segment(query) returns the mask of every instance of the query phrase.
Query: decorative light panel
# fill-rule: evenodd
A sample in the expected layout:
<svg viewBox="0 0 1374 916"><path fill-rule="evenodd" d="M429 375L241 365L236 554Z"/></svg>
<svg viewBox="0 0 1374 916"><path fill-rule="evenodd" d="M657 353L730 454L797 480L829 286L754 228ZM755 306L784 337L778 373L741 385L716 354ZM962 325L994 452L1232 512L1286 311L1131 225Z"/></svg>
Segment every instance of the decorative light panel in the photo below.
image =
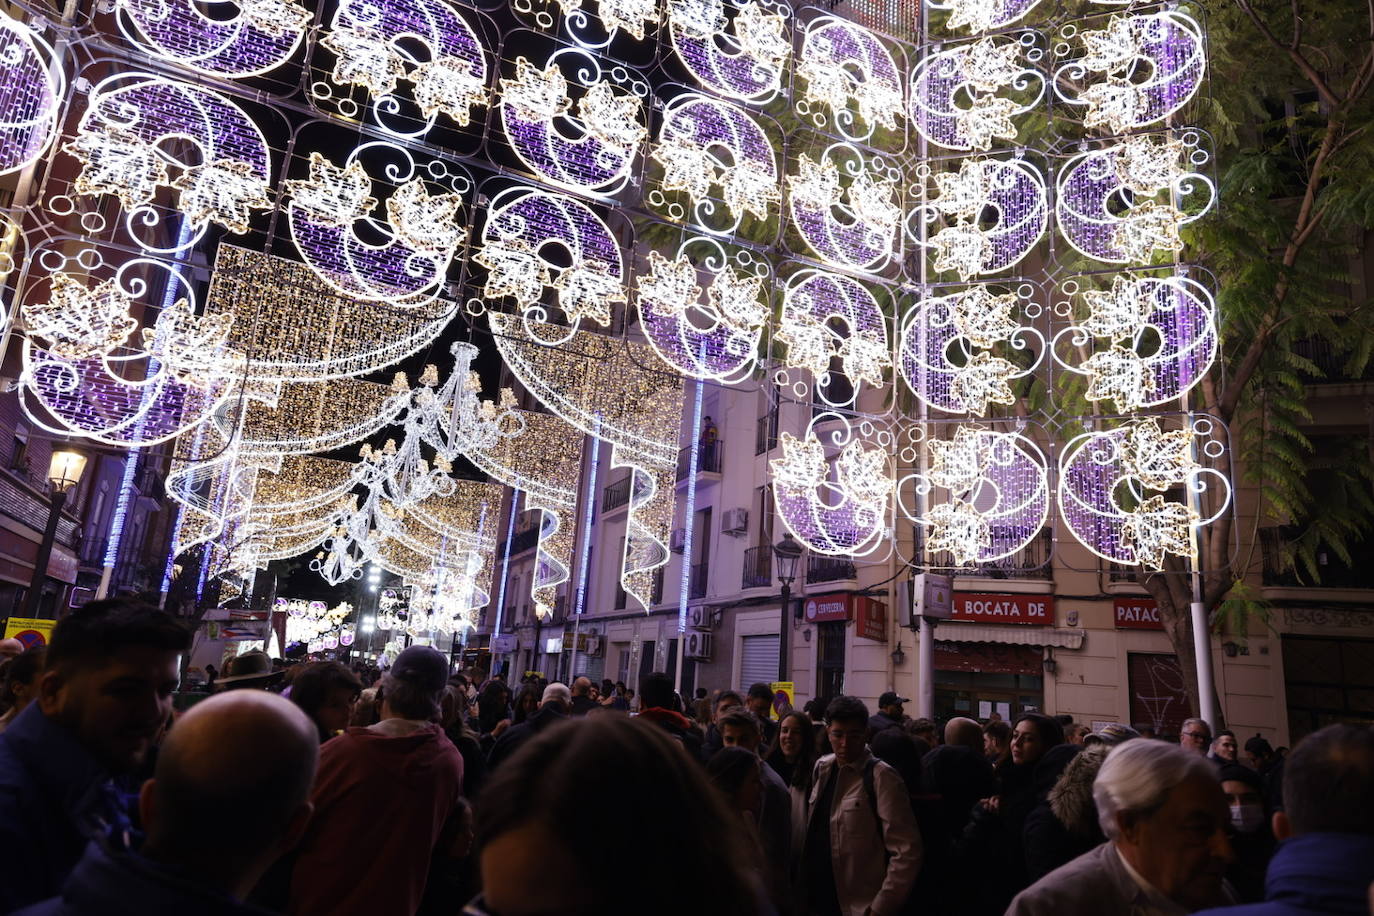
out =
<svg viewBox="0 0 1374 916"><path fill-rule="evenodd" d="M1044 234L1049 216L1044 179L1037 169L1020 158L1003 160L964 158L958 170L933 173L938 195L932 202L915 207L908 218L908 231L916 242L933 250L935 271L955 273L963 280L1004 271L1023 260ZM921 232L920 221L943 224L935 233Z"/></svg>
<svg viewBox="0 0 1374 916"><path fill-rule="evenodd" d="M1039 4L1040 0L944 0L940 2L926 0L926 5L929 9L947 11L949 15L945 23L945 28L951 31L966 28L975 34L1005 27L1020 20Z"/></svg>
<svg viewBox="0 0 1374 916"><path fill-rule="evenodd" d="M243 495L251 500L253 514L279 515L290 513L305 513L336 506L352 487L352 463L315 456L291 456L281 461L279 470L273 471L258 469L254 474L241 477L237 483L251 485L251 492Z"/></svg>
<svg viewBox="0 0 1374 916"><path fill-rule="evenodd" d="M146 249L166 253L199 244L210 222L237 234L246 233L254 213L270 210L271 157L266 139L255 121L229 97L211 90L152 75L135 73L110 76L90 90L90 101L72 139L61 148L81 163L71 187L75 196L114 196L122 203L128 233ZM164 188L177 191L177 208L193 231L181 233L180 244L164 248L149 240L162 234L161 219L152 199ZM60 198L50 204L59 211L70 205ZM171 144L173 138L190 145Z"/></svg>
<svg viewBox="0 0 1374 916"><path fill-rule="evenodd" d="M200 4L187 0L115 0L119 26L127 39L146 54L206 75L226 77L246 77L265 73L283 64L294 54L313 17L308 9L292 0L209 0Z"/></svg>
<svg viewBox="0 0 1374 916"><path fill-rule="evenodd" d="M789 532L815 552L831 555L866 556L878 547L884 530L889 498L893 485L887 450L880 446L870 447L860 440L857 430L835 414L825 413L813 420L804 437L799 439L784 431L780 438L782 457L770 461L777 512ZM837 422L839 426L817 432L818 421ZM826 452L839 452L833 459Z"/></svg>
<svg viewBox="0 0 1374 916"><path fill-rule="evenodd" d="M675 509L675 467L671 465L648 465L640 456L617 445L612 449L611 468L629 467L630 471L630 489L620 581L622 589L648 611L653 601L654 575L656 571L667 564L669 558L668 539Z"/></svg>
<svg viewBox="0 0 1374 916"><path fill-rule="evenodd" d="M611 195L623 189L629 180L636 153L646 135L643 110L650 85L622 66L604 70L600 58L577 48L563 48L551 54L542 67L521 56L515 61L516 77L501 79L501 119L508 141L519 160L542 179L565 188ZM569 72L582 92L575 105L570 96Z"/></svg>
<svg viewBox="0 0 1374 916"><path fill-rule="evenodd" d="M1037 33L1027 31L1011 36L981 39L927 54L912 70L908 113L916 130L930 142L945 149L987 151L998 141L1014 141L1017 136L1016 117L1037 107L1044 98L1046 79L1032 66L1044 57L1043 49L1037 46Z"/></svg>
<svg viewBox="0 0 1374 916"><path fill-rule="evenodd" d="M1231 492L1229 480L1215 469L1201 466L1194 454L1216 458L1224 447L1209 418L1201 417L1185 428L1165 431L1156 418L1136 420L1111 430L1085 433L1066 444L1060 458L1058 495L1061 513L1071 534L1089 550L1112 562L1160 570L1169 554L1196 560L1195 529L1219 518L1229 503ZM1204 519L1190 502L1192 494L1204 494L1216 488L1215 511Z"/></svg>
<svg viewBox="0 0 1374 916"><path fill-rule="evenodd" d="M764 287L770 276L767 262L745 248L729 251L713 238L695 237L685 241L671 260L655 251L649 253L648 270L639 276L637 301L642 332L662 361L687 376L730 383L745 378L753 371L762 331L771 314Z"/></svg>
<svg viewBox="0 0 1374 916"><path fill-rule="evenodd" d="M796 70L796 76L805 81L805 89L796 103L798 112L820 128L831 127L847 139L861 142L871 138L878 127L895 132L898 128L898 118L903 112L903 79L890 51L877 35L851 22L831 16L819 16L807 25Z"/></svg>
<svg viewBox="0 0 1374 916"><path fill-rule="evenodd" d="M58 108L66 93L66 83L62 68L56 65L53 49L36 29L7 15L0 18L0 158L0 175L18 171L39 160L56 134Z"/></svg>
<svg viewBox="0 0 1374 916"><path fill-rule="evenodd" d="M838 267L867 272L879 272L899 253L900 239L899 230L903 215L900 196L901 171L886 159L847 143L834 143L814 158L804 151L797 156L794 173L788 176L788 202L793 224L808 247L820 260Z"/></svg>
<svg viewBox="0 0 1374 916"><path fill-rule="evenodd" d="M464 453L480 470L504 485L526 493L527 501L536 500L559 509L572 509L575 505L581 468L583 432L554 414L517 410L520 423L520 435L500 438L485 447L476 447Z"/></svg>
<svg viewBox="0 0 1374 916"><path fill-rule="evenodd" d="M1157 251L1174 252L1183 249L1179 228L1208 212L1216 198L1216 188L1206 176L1185 170L1184 162L1199 164L1206 161L1208 154L1197 146L1198 134L1186 131L1181 139L1150 135L1134 136L1107 146L1081 153L1065 164L1057 179L1056 212L1059 231L1071 246L1086 256L1111 263L1146 263Z"/></svg>
<svg viewBox="0 0 1374 916"><path fill-rule="evenodd" d="M1175 402L1199 382L1215 362L1218 344L1214 301L1205 286L1182 276L1114 276L1111 289L1080 288L1076 280L1066 283L1065 293L1076 294L1088 308L1088 314L1055 334L1053 351L1059 366L1088 377L1087 400L1113 402L1118 413ZM1072 304L1065 300L1057 308L1067 316L1071 314Z"/></svg>
<svg viewBox="0 0 1374 916"><path fill-rule="evenodd" d="M525 333L550 345L562 344L575 334L583 319L606 327L612 320L612 303L625 302L624 269L619 244L606 223L585 204L568 196L517 186L500 193L490 202L480 248L472 260L488 271L482 295L488 300L510 297L520 306ZM540 303L547 289L554 290L568 327L549 326L547 310ZM549 248L556 247L569 257L568 267L559 266L549 256ZM540 336L553 331L551 338Z"/></svg>
<svg viewBox="0 0 1374 916"><path fill-rule="evenodd" d="M538 527L539 533L536 548L534 568L530 583L530 593L537 617L542 620L553 614L557 588L569 581L576 534L571 524L574 513L572 504L565 507L541 499L527 493L524 509L539 512Z"/></svg>
<svg viewBox="0 0 1374 916"><path fill-rule="evenodd" d="M335 95L335 88L359 87L370 97L370 118L385 130L404 137L425 136L441 115L462 128L473 121L473 109L487 103L489 78L487 56L475 30L453 6L443 0L343 0L319 43L336 57L328 82L319 81L311 85L311 97L349 117L358 117L359 107L349 94ZM419 112L420 127L416 128L398 116L406 96L399 91L402 81L410 83L408 98Z"/></svg>
<svg viewBox="0 0 1374 916"><path fill-rule="evenodd" d="M737 233L746 214L765 222L781 197L774 145L754 117L737 106L699 94L685 94L666 104L652 158L664 169L660 185L645 196L649 204L679 222L690 221L712 232ZM691 211L666 198L663 193L683 193L691 202ZM725 214L718 212L723 202Z"/></svg>
<svg viewBox="0 0 1374 916"><path fill-rule="evenodd" d="M502 389L499 403L480 399L481 381L477 372L471 369L472 360L478 355L478 349L469 343L455 342L449 348L455 360L450 376L440 385L435 365L427 365L420 379L420 386L409 394L409 412L406 419L407 436L414 434L448 460L494 448L498 439L519 437L524 431L523 413L515 408L515 397L511 388Z"/></svg>
<svg viewBox="0 0 1374 916"><path fill-rule="evenodd" d="M1027 547L1042 530L1048 514L1050 499L1046 460L1034 442L1022 435L960 424L952 439L926 439L930 464L927 473L911 475L901 483L914 483L913 492L926 496L927 507L923 513L900 500L903 513L927 532L923 540L927 564L933 564L932 555L949 553L954 567L969 567L1007 557ZM937 491L944 491L944 498L936 496Z"/></svg>
<svg viewBox="0 0 1374 916"><path fill-rule="evenodd" d="M1205 71L1202 29L1192 17L1178 11L1168 10L1152 14L1112 16L1105 29L1078 32L1073 24L1060 32L1066 41L1077 37L1083 47L1083 55L1059 67L1055 73L1056 93L1069 105L1084 106L1083 126L1110 134L1121 134L1164 121L1194 97ZM1088 74L1104 74L1100 80L1093 81ZM1060 48L1067 53L1067 43Z"/></svg>
<svg viewBox="0 0 1374 916"><path fill-rule="evenodd" d="M259 379L309 381L358 375L389 366L432 341L452 318L447 305L440 299L427 305L403 310L340 295L305 264L223 244L218 247L207 304L209 314L226 313L235 317L231 342L248 356L249 373Z"/></svg>
<svg viewBox="0 0 1374 916"><path fill-rule="evenodd" d="M526 322L503 313L487 313L498 351L519 382L544 404L573 426L644 458L655 465L675 465L684 389L677 374L650 369L657 362L650 346L579 330L561 347L544 346L535 335L553 334L557 329L534 327L534 335L525 333Z"/></svg>
<svg viewBox="0 0 1374 916"><path fill-rule="evenodd" d="M671 43L679 59L696 80L709 90L725 97L760 104L772 100L781 90L783 72L791 56L792 46L786 22L793 16L792 8L779 0L733 0L727 5L734 17L728 17L726 0L667 0L667 19Z"/></svg>
<svg viewBox="0 0 1374 916"><path fill-rule="evenodd" d="M226 438L234 433L233 424L239 423L235 441L243 458L259 460L274 457L332 450L370 437L395 420L405 405L390 387L361 379L343 378L312 382L281 382L276 398L270 403L258 400L248 400L240 412L223 412L214 419Z"/></svg>
<svg viewBox="0 0 1374 916"><path fill-rule="evenodd" d="M830 381L831 359L839 356L845 376L856 386L864 380L875 387L883 387L885 371L892 365L885 318L872 292L864 285L846 276L818 270L804 270L790 277L785 291L781 321L774 337L787 346L785 365L810 371L823 398ZM837 322L843 325L843 333L832 326Z"/></svg>
<svg viewBox="0 0 1374 916"><path fill-rule="evenodd" d="M581 46L600 50L605 49L621 33L641 42L660 21L659 0L597 0L595 15L589 11L584 0L513 0L511 5L515 12L532 15L535 25L542 31L552 31L560 15L563 20L563 27L574 41Z"/></svg>
<svg viewBox="0 0 1374 916"><path fill-rule="evenodd" d="M1045 352L1044 336L1025 322L1028 314L1038 314L1038 308L1031 301L1033 290L1025 283L1011 291L987 286L974 286L948 295L926 297L905 315L901 329L898 367L907 385L924 403L943 412L986 415L990 404L1014 405L1016 398L1011 383L1034 372ZM1032 358L1014 362L1005 357L1016 351L1029 351Z"/></svg>
<svg viewBox="0 0 1374 916"><path fill-rule="evenodd" d="M284 182L292 240L311 269L333 289L347 296L409 307L427 304L440 294L450 264L465 231L458 218L465 197L472 189L470 177L439 160L430 160L423 169L405 148L376 140L354 148L340 168L317 151L310 154L308 178ZM375 187L363 161L385 159L385 174L394 188L386 203L385 222L370 215L378 202L371 194ZM356 229L359 222L386 241L382 245L363 240ZM445 190L435 193L430 183L438 184Z"/></svg>

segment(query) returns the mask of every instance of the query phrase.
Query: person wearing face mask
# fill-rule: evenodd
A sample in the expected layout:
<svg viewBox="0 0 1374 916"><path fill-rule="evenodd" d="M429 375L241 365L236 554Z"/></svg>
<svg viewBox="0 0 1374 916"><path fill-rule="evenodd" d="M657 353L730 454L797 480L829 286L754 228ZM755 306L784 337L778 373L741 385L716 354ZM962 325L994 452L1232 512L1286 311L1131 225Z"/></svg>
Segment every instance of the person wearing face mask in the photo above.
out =
<svg viewBox="0 0 1374 916"><path fill-rule="evenodd" d="M1233 887L1240 902L1247 903L1263 900L1265 871L1277 845L1265 814L1263 781L1256 772L1240 764L1229 764L1219 769L1218 778L1229 805L1232 834L1231 842L1236 858L1226 871L1226 877Z"/></svg>

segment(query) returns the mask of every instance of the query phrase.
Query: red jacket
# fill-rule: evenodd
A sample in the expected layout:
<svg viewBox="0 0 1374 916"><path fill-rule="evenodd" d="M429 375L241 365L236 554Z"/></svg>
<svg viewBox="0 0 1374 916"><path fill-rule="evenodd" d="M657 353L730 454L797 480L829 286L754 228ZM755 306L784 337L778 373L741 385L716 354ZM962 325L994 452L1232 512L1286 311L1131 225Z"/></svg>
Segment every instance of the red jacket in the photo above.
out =
<svg viewBox="0 0 1374 916"><path fill-rule="evenodd" d="M435 844L461 793L463 766L461 755L437 725L431 724L408 734L393 737L370 728L355 728L323 744L312 801L316 808L308 831L300 846L292 878L289 910L290 914L342 916L412 916L420 905Z"/></svg>

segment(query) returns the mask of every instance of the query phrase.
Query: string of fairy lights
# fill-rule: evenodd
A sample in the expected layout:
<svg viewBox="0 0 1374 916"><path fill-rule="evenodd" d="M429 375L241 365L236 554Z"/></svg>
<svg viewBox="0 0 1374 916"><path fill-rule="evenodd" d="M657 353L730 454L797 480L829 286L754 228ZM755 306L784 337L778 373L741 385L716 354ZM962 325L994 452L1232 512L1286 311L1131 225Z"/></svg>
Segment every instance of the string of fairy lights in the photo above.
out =
<svg viewBox="0 0 1374 916"><path fill-rule="evenodd" d="M204 546L210 572L236 587L271 560L303 554L329 583L347 582L371 563L404 577L411 631L460 632L489 601L503 507L535 513L539 539L530 597L542 617L571 583L586 436L606 445L631 482L620 585L647 609L677 511L675 469L688 378L815 405L805 430L784 433L769 467L779 518L817 554L900 558L926 568L970 568L1024 551L1058 512L1067 534L1110 562L1159 570L1171 555L1196 561L1196 531L1229 509L1230 483L1208 465L1227 447L1221 424L1190 412L1188 394L1215 364L1219 335L1207 272L1182 262L1183 229L1215 204L1207 135L1181 121L1206 79L1206 34L1185 7L1111 2L1069 18L1035 0L926 0L923 23L867 23L777 0L515 0L505 9L448 0L215 0L213 18L188 0L120 0L75 21L0 17L0 173L16 175L8 316L22 352L20 403L37 425L53 433L136 449L175 439L167 492L183 511L174 550ZM473 361L490 349L543 409L522 411L510 389L486 399ZM342 638L331 616L297 601L290 615L312 643ZM398 365L447 345L447 356L411 379ZM463 459L491 478L481 485L454 477Z"/></svg>

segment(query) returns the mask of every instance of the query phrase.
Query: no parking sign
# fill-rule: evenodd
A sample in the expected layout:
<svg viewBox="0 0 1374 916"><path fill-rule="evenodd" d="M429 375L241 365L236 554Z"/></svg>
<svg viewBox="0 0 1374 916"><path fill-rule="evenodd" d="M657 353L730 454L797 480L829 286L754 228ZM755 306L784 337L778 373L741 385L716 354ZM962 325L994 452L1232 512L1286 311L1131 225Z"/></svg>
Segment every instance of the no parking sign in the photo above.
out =
<svg viewBox="0 0 1374 916"><path fill-rule="evenodd" d="M27 649L39 646L45 646L49 642L56 620L46 619L15 617L9 617L5 625L4 638L17 638Z"/></svg>

